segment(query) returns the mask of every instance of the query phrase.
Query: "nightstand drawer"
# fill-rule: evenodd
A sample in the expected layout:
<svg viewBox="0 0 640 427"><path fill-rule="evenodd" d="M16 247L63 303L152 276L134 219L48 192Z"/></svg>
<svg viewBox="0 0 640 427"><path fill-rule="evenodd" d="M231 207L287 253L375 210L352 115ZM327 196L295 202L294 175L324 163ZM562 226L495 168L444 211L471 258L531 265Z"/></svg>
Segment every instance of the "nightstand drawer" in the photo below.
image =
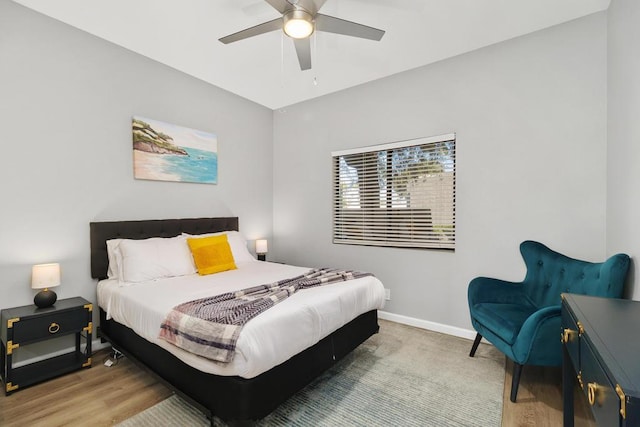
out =
<svg viewBox="0 0 640 427"><path fill-rule="evenodd" d="M13 342L21 345L71 333L75 333L80 331L88 325L89 319L84 308L80 307L79 308L60 312L53 312L49 314L37 317L27 318L22 318L13 324Z"/></svg>
<svg viewBox="0 0 640 427"><path fill-rule="evenodd" d="M615 426L619 425L620 405L620 399L603 368L598 361L592 350L590 345L586 339L582 338L580 347L581 365L581 372L582 380L584 385L583 390L588 400L595 418L600 426Z"/></svg>

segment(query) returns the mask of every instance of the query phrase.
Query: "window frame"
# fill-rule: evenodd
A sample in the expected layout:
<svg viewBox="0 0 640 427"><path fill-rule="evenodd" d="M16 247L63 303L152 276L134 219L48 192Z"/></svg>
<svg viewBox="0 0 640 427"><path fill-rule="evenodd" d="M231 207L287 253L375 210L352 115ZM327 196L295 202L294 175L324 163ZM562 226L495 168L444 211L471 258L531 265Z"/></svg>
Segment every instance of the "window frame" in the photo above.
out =
<svg viewBox="0 0 640 427"><path fill-rule="evenodd" d="M332 152L332 242L338 244L427 249L455 250L456 162L456 133L447 134L337 151ZM413 207L413 194L407 187L409 182L413 182L418 206ZM403 160L398 153L410 153ZM404 195L397 189L404 188ZM435 223L434 215L440 223ZM434 168L441 168L434 172ZM421 192L416 190L420 186Z"/></svg>

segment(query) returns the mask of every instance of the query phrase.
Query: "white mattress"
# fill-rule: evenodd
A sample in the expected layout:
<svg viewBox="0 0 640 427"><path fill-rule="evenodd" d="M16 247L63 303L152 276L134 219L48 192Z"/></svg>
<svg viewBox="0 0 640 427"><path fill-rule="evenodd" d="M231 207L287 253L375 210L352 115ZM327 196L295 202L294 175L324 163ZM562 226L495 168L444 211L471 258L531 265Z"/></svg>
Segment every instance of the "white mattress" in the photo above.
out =
<svg viewBox="0 0 640 427"><path fill-rule="evenodd" d="M239 336L233 361L229 363L216 362L183 350L158 338L160 326L166 315L174 307L180 303L297 276L309 268L257 261L237 263L238 269L206 276L190 275L127 285L120 284L117 280L104 280L97 283L98 305L106 311L108 317L134 330L137 334L167 350L189 365L204 372L227 376L237 375L246 378L252 378L287 360L294 355L311 346L363 313L384 307L385 294L382 283L376 277L367 277L299 291L274 307L262 313L247 323Z"/></svg>

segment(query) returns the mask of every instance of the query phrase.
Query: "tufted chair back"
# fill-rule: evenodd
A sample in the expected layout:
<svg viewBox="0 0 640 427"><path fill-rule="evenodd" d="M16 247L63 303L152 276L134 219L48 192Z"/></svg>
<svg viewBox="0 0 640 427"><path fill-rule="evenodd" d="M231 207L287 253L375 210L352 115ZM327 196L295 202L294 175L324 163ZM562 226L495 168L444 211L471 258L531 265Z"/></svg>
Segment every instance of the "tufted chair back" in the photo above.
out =
<svg viewBox="0 0 640 427"><path fill-rule="evenodd" d="M629 262L629 257L625 254L618 254L611 257L604 262L598 263L587 262L571 258L550 249L541 243L533 241L524 241L520 246L520 250L527 268L527 273L523 282L524 292L538 308L561 304L560 293L573 293L604 297L621 298L623 293L623 288Z"/></svg>

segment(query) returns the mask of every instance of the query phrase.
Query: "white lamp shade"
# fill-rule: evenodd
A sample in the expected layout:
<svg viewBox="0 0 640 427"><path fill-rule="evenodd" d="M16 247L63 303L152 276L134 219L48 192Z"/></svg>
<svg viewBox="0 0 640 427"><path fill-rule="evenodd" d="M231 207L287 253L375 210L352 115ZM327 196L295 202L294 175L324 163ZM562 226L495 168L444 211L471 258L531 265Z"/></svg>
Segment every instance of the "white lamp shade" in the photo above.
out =
<svg viewBox="0 0 640 427"><path fill-rule="evenodd" d="M267 240L263 239L258 239L260 240L256 240L256 253L259 254L264 254L268 252L268 245Z"/></svg>
<svg viewBox="0 0 640 427"><path fill-rule="evenodd" d="M60 285L60 265L57 263L51 263L45 264L34 265L32 268L32 282L31 287L34 289L41 289L54 287Z"/></svg>

